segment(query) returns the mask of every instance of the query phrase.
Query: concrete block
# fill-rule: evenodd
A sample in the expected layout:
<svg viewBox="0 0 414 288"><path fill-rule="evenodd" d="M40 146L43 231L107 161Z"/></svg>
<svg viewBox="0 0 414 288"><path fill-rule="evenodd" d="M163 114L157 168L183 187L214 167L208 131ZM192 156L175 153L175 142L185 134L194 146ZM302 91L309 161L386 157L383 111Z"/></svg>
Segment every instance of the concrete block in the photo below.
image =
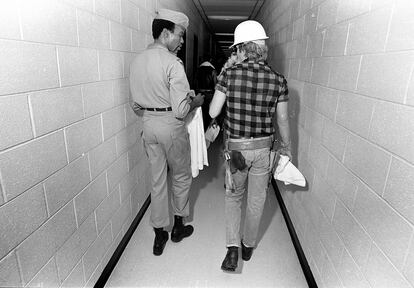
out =
<svg viewBox="0 0 414 288"><path fill-rule="evenodd" d="M320 86L317 90L317 100L315 108L317 109L315 110L321 113L321 114L334 121L337 108L338 100L338 91Z"/></svg>
<svg viewBox="0 0 414 288"><path fill-rule="evenodd" d="M120 206L120 197L119 184L111 193L108 197L105 198L102 202L97 208L95 212L97 224L98 233L101 233L108 224L110 220L115 212Z"/></svg>
<svg viewBox="0 0 414 288"><path fill-rule="evenodd" d="M405 256L408 250L410 242L410 238L414 230L412 226L402 217L392 209L388 203L371 190L366 187L361 186L358 191L353 214L357 221L362 225L373 240L382 251L399 270L403 267ZM365 267L372 269L374 265L369 262L373 260L371 258Z"/></svg>
<svg viewBox="0 0 414 288"><path fill-rule="evenodd" d="M334 25L327 29L325 35L322 56L340 56L345 55L347 41L348 33L349 23L345 22L340 24Z"/></svg>
<svg viewBox="0 0 414 288"><path fill-rule="evenodd" d="M313 196L316 198L319 205L327 219L331 220L333 216L335 209L336 196L333 190L326 181L326 180L317 173L316 173L313 185L313 190L312 188Z"/></svg>
<svg viewBox="0 0 414 288"><path fill-rule="evenodd" d="M410 49L414 49L414 10L414 6L412 1L406 0L401 0L399 1L395 1L395 9L394 7L391 23L389 34L386 45L386 51L406 50Z"/></svg>
<svg viewBox="0 0 414 288"><path fill-rule="evenodd" d="M27 95L14 95L7 97L0 97L0 123L2 123L2 127L0 131L0 151L17 144L24 142L33 138L33 134L31 125L31 121L28 103Z"/></svg>
<svg viewBox="0 0 414 288"><path fill-rule="evenodd" d="M370 140L392 152L402 157L411 163L414 163L414 149L413 145L414 141L414 108L385 102L381 102L376 105L372 121L370 135Z"/></svg>
<svg viewBox="0 0 414 288"><path fill-rule="evenodd" d="M111 220L112 226L112 231L114 235L118 235L121 230L123 225L128 217L131 213L131 205L129 201L125 201L114 214Z"/></svg>
<svg viewBox="0 0 414 288"><path fill-rule="evenodd" d="M329 86L337 89L349 91L354 91L356 88L360 66L362 56L347 56L343 57L336 57L332 59L330 72L329 79Z"/></svg>
<svg viewBox="0 0 414 288"><path fill-rule="evenodd" d="M308 158L309 156L309 161L311 164L315 169L322 177L326 178L327 169L329 161L329 154L325 148L316 140L312 137L311 138L309 151Z"/></svg>
<svg viewBox="0 0 414 288"><path fill-rule="evenodd" d="M25 283L32 279L35 274L39 271L64 243L76 229L76 225L73 202L71 202L54 215L43 225L21 243L16 250L18 256L20 261L22 277Z"/></svg>
<svg viewBox="0 0 414 288"><path fill-rule="evenodd" d="M351 212L338 200L332 222L337 232L344 243L345 246L349 253L357 264L359 268L364 267L366 263L372 242L369 236L364 230L363 228L353 216Z"/></svg>
<svg viewBox="0 0 414 288"><path fill-rule="evenodd" d="M110 24L111 46L112 51L113 50L120 51L131 51L131 28L128 27L117 23L115 22L111 22Z"/></svg>
<svg viewBox="0 0 414 288"><path fill-rule="evenodd" d="M33 123L36 136L43 135L50 132L71 124L78 121L82 120L84 115L81 91L80 87L76 86L71 87L46 91L38 92L29 95L29 101L33 117Z"/></svg>
<svg viewBox="0 0 414 288"><path fill-rule="evenodd" d="M50 177L44 182L44 186L46 198L50 215L52 215L68 202L74 198L90 181L90 175L88 162L88 158L85 156L79 158Z"/></svg>
<svg viewBox="0 0 414 288"><path fill-rule="evenodd" d="M324 126L322 134L322 144L340 161L343 157L346 143L348 135L347 131L340 126L336 124L332 121L328 119L325 119Z"/></svg>
<svg viewBox="0 0 414 288"><path fill-rule="evenodd" d="M399 53L393 53L370 55L363 56L357 88L357 92L376 98L399 103L404 103L404 98L406 94L407 84L410 79L410 75L414 61L414 52L403 52ZM381 70L381 74L377 72ZM387 86L383 84L387 82Z"/></svg>
<svg viewBox="0 0 414 288"><path fill-rule="evenodd" d="M375 102L370 98L355 94L344 92L339 92L339 100L337 113L336 118L336 122L341 125L355 133L363 137L368 137L372 114L374 109Z"/></svg>
<svg viewBox="0 0 414 288"><path fill-rule="evenodd" d="M104 140L106 140L117 134L120 131L126 127L125 110L123 105L116 107L102 114Z"/></svg>
<svg viewBox="0 0 414 288"><path fill-rule="evenodd" d="M409 105L414 106L414 72L413 75L411 77L408 87L408 91L405 103Z"/></svg>
<svg viewBox="0 0 414 288"><path fill-rule="evenodd" d="M115 98L113 94L112 88L112 81L102 81L86 84L82 87L83 103L84 103L85 115L86 118L108 110L115 106Z"/></svg>
<svg viewBox="0 0 414 288"><path fill-rule="evenodd" d="M59 87L59 81L56 57L56 48L51 45L47 45L15 41L0 40L0 63L2 63L2 68L0 72L0 95L19 93L28 91L52 88Z"/></svg>
<svg viewBox="0 0 414 288"><path fill-rule="evenodd" d="M83 262L85 274L85 279L89 279L93 274L95 269L98 265L107 250L110 246L111 241L112 243L111 225L107 225L104 230L90 247L83 257Z"/></svg>
<svg viewBox="0 0 414 288"><path fill-rule="evenodd" d="M78 42L77 35L77 28L76 9L73 7L58 1L48 0L41 0L37 1L22 1L20 4L20 16L23 39L26 40L35 42L48 43L77 46Z"/></svg>
<svg viewBox="0 0 414 288"><path fill-rule="evenodd" d="M389 154L371 143L357 136L350 135L347 144L345 152L344 161L343 161L345 165L366 183L377 193L381 195L385 185L385 181L391 158Z"/></svg>
<svg viewBox="0 0 414 288"><path fill-rule="evenodd" d="M118 0L99 0L101 1L96 1L95 6L95 8L96 14L100 15L106 18L114 21L120 23L121 19L121 2Z"/></svg>
<svg viewBox="0 0 414 288"><path fill-rule="evenodd" d="M18 3L10 1L2 1L0 4L0 38L5 39L21 39L20 27L19 20Z"/></svg>
<svg viewBox="0 0 414 288"><path fill-rule="evenodd" d="M403 216L412 223L414 222L414 196L412 192L412 187L414 187L414 166L408 164L393 157L391 164L390 170L386 184L383 197L393 207Z"/></svg>
<svg viewBox="0 0 414 288"><path fill-rule="evenodd" d="M332 58L328 57L319 57L313 59L312 73L311 78L311 82L317 84L324 86L327 86L329 78L329 74Z"/></svg>
<svg viewBox="0 0 414 288"><path fill-rule="evenodd" d="M336 192L343 203L348 209L348 210L352 210L354 206L354 202L356 195L358 187L360 183L359 179L353 174L345 168L341 162L334 158L330 157L328 166L326 179L329 184Z"/></svg>
<svg viewBox="0 0 414 288"><path fill-rule="evenodd" d="M79 262L92 243L94 242L98 235L97 234L94 214L91 214L80 226L71 236L57 252L55 256L57 268L59 272L59 277L62 282L69 275L76 265L79 265Z"/></svg>
<svg viewBox="0 0 414 288"><path fill-rule="evenodd" d="M97 81L99 80L98 61L98 54L96 50L87 48L58 46L60 47L57 48L61 83L62 86L67 86L80 84L84 83Z"/></svg>
<svg viewBox="0 0 414 288"><path fill-rule="evenodd" d="M107 189L106 174L102 174L97 178L85 189L74 198L76 212L77 222L80 226L91 214L95 209L107 196Z"/></svg>
<svg viewBox="0 0 414 288"><path fill-rule="evenodd" d="M43 190L41 185L37 185L37 186L29 190L23 194L0 207L0 241L2 244L0 247L0 259L5 256L28 236L41 226L41 225L47 218L47 213Z"/></svg>
<svg viewBox="0 0 414 288"><path fill-rule="evenodd" d="M135 187L138 183L137 181L136 174L134 171L130 171L120 182L120 189L121 203L123 203L128 200L132 192L134 192Z"/></svg>
<svg viewBox="0 0 414 288"><path fill-rule="evenodd" d="M94 15L85 11L79 10L77 11L78 19L78 23L79 45L81 47L93 48L98 49L110 49L110 38L109 21L101 16Z"/></svg>
<svg viewBox="0 0 414 288"><path fill-rule="evenodd" d="M319 32L319 31L312 34L308 35L307 57L321 57L322 55L322 50L325 32L326 31Z"/></svg>
<svg viewBox="0 0 414 288"><path fill-rule="evenodd" d="M406 262L404 266L404 268L403 272L406 278L407 278L411 285L414 285L414 242L411 242L411 246L409 249Z"/></svg>
<svg viewBox="0 0 414 288"><path fill-rule="evenodd" d="M60 283L58 277L58 275L56 266L55 259L53 256L49 261L36 275L28 284L27 286L30 287L59 287Z"/></svg>
<svg viewBox="0 0 414 288"><path fill-rule="evenodd" d="M87 152L101 143L102 143L102 129L101 118L99 115L87 119L65 128L66 141L69 161L72 161L83 154Z"/></svg>
<svg viewBox="0 0 414 288"><path fill-rule="evenodd" d="M122 155L121 155L107 171L108 175L108 187L109 191L111 191L118 185L122 178L123 178L127 175L128 171L128 166L127 155L126 153Z"/></svg>
<svg viewBox="0 0 414 288"><path fill-rule="evenodd" d="M374 53L384 52L385 47L385 43L387 35L388 27L391 15L391 7L387 7L356 18L350 22L349 37L347 47L347 54L353 55L357 54Z"/></svg>
<svg viewBox="0 0 414 288"><path fill-rule="evenodd" d="M320 141L322 134L324 119L324 117L319 113L315 111L311 110L310 109L308 114L307 112L307 117L305 125L305 130L307 130L311 136L311 137Z"/></svg>
<svg viewBox="0 0 414 288"><path fill-rule="evenodd" d="M62 283L62 287L83 287L85 284L84 273L82 260L80 260L75 267L67 277Z"/></svg>
<svg viewBox="0 0 414 288"><path fill-rule="evenodd" d="M115 104L118 105L125 104L129 104L130 89L129 88L129 79L127 78L123 78L121 79L117 79L112 81L113 85L113 93L115 100Z"/></svg>
<svg viewBox="0 0 414 288"><path fill-rule="evenodd" d="M361 270L357 265L352 257L345 248L342 255L341 263L337 271L342 283L346 287L352 287L369 288L371 287L365 277Z"/></svg>
<svg viewBox="0 0 414 288"><path fill-rule="evenodd" d="M94 10L94 1L92 0L63 0L67 3L77 8L91 12L95 11ZM101 0L103 1L105 0Z"/></svg>
<svg viewBox="0 0 414 288"><path fill-rule="evenodd" d="M328 27L334 24L336 19L338 4L338 0L329 0L322 2L320 6L319 7L318 19L317 24L317 29L324 29L322 28Z"/></svg>
<svg viewBox="0 0 414 288"><path fill-rule="evenodd" d="M312 65L313 62L311 58L302 58L300 62L299 72L298 75L298 79L302 81L310 82L311 81Z"/></svg>
<svg viewBox="0 0 414 288"><path fill-rule="evenodd" d="M91 172L92 179L96 178L96 177L110 166L110 164L114 162L117 156L116 151L116 143L115 138L111 138L98 146L89 152L89 156Z"/></svg>
<svg viewBox="0 0 414 288"><path fill-rule="evenodd" d="M395 267L377 246L373 244L370 254L366 268L364 270L364 274L366 278L372 287L391 287L410 288L412 287L409 283Z"/></svg>
<svg viewBox="0 0 414 288"><path fill-rule="evenodd" d="M122 24L131 28L135 30L139 30L139 9L136 5L131 2L127 0L121 0L121 24Z"/></svg>
<svg viewBox="0 0 414 288"><path fill-rule="evenodd" d="M305 18L303 17L301 17L299 18L293 22L293 36L292 34L293 40L297 40L302 38L303 37L304 29Z"/></svg>
<svg viewBox="0 0 414 288"><path fill-rule="evenodd" d="M107 80L120 78L124 78L124 62L122 54L118 52L110 51L99 51L99 69L101 80Z"/></svg>
<svg viewBox="0 0 414 288"><path fill-rule="evenodd" d="M146 47L145 42L145 33L141 31L137 31L133 30L130 32L132 33L131 38L132 43L131 44L131 51L134 52L139 52L143 51Z"/></svg>
<svg viewBox="0 0 414 288"><path fill-rule="evenodd" d="M336 22L342 22L342 21L350 19L365 13L369 12L371 1L369 0L350 0L346 1L339 1L338 4L338 8Z"/></svg>
<svg viewBox="0 0 414 288"><path fill-rule="evenodd" d="M317 23L318 10L317 8L313 8L305 14L304 34L305 35L311 34L315 32L316 31Z"/></svg>
<svg viewBox="0 0 414 288"><path fill-rule="evenodd" d="M17 287L22 286L22 281L20 276L19 271L16 254L13 252L8 255L2 259L0 261L0 283L1 287Z"/></svg>
<svg viewBox="0 0 414 288"><path fill-rule="evenodd" d="M24 144L16 148L4 152L0 154L0 169L2 176L2 187L7 199L11 199L15 197L38 183L50 175L64 167L67 163L63 134L61 131L34 140Z"/></svg>

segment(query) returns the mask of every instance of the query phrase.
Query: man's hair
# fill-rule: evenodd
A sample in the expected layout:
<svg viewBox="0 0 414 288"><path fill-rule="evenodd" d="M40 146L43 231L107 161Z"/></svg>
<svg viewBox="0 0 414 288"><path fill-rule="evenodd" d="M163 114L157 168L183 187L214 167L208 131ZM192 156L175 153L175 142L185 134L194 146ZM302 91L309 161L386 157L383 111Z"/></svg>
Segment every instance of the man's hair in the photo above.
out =
<svg viewBox="0 0 414 288"><path fill-rule="evenodd" d="M175 24L172 22L167 20L161 19L154 19L152 23L152 35L154 39L158 39L161 34L161 33L163 30L165 28L173 33L175 28Z"/></svg>
<svg viewBox="0 0 414 288"><path fill-rule="evenodd" d="M246 56L249 60L261 60L266 61L267 57L268 48L266 44L261 44L250 41L240 44L239 49L243 50L244 51Z"/></svg>

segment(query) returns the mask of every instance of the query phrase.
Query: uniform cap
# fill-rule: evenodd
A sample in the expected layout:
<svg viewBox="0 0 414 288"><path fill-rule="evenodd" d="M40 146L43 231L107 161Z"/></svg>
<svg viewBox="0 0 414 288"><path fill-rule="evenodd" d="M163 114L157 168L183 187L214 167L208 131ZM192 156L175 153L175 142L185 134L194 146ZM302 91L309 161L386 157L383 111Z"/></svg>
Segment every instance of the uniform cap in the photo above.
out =
<svg viewBox="0 0 414 288"><path fill-rule="evenodd" d="M186 29L188 29L187 28L189 24L189 18L184 14L180 12L172 10L166 9L159 9L158 13L155 19L160 19L167 20L174 23L174 24L179 25Z"/></svg>

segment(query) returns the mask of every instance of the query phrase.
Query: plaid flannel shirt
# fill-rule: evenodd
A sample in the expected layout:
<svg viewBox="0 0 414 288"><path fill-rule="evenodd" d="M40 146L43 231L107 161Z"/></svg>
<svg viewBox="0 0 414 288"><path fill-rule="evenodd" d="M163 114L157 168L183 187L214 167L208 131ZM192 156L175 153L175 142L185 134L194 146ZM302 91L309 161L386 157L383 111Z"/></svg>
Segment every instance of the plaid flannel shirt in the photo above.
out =
<svg viewBox="0 0 414 288"><path fill-rule="evenodd" d="M274 71L263 60L258 62L245 60L241 63L235 65L225 70L218 76L216 89L226 94L226 106L224 122L224 126L228 136L243 137L260 137L264 135L272 135L274 131L272 119L276 111L276 107L278 102L288 101L288 91L287 82L284 76Z"/></svg>

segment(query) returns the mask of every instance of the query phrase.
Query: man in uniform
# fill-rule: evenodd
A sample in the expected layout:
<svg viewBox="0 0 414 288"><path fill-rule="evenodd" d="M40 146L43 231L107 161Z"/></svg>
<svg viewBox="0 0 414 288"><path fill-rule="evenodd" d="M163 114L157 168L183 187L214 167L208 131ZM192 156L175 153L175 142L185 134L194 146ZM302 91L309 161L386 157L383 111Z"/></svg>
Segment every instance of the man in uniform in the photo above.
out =
<svg viewBox="0 0 414 288"><path fill-rule="evenodd" d="M288 112L288 87L284 76L272 70L266 63L267 53L267 47L264 40L268 38L261 24L252 20L248 20L239 24L235 29L233 46L238 58L230 58L223 71L218 77L215 94L210 106L210 116L214 119L219 113L226 102L225 119L224 117L226 155L228 160L226 168L225 215L226 221L226 239L227 253L221 267L225 271L235 271L238 260L238 248L242 248L242 260L249 261L256 243L260 220L262 216L270 173L271 163L270 150L273 146L273 139L277 139L276 124L279 129L282 147L279 152L292 158L291 154ZM240 232L242 199L247 192L246 214L242 234Z"/></svg>
<svg viewBox="0 0 414 288"><path fill-rule="evenodd" d="M151 166L151 210L150 223L155 232L153 255L161 255L168 240L168 232L163 229L170 225L167 180L167 170L171 175L171 187L174 224L171 234L171 241L179 242L193 233L193 226L183 224L183 217L189 216L189 192L192 180L189 137L184 121L187 114L195 108L203 104L203 95L191 92L182 61L176 55L184 42L183 36L189 24L188 16L180 12L164 9L160 9L152 24L152 31L154 43L149 46L132 61L130 68L130 87L133 103L133 108L136 113L143 110L143 130L142 137L145 150Z"/></svg>

